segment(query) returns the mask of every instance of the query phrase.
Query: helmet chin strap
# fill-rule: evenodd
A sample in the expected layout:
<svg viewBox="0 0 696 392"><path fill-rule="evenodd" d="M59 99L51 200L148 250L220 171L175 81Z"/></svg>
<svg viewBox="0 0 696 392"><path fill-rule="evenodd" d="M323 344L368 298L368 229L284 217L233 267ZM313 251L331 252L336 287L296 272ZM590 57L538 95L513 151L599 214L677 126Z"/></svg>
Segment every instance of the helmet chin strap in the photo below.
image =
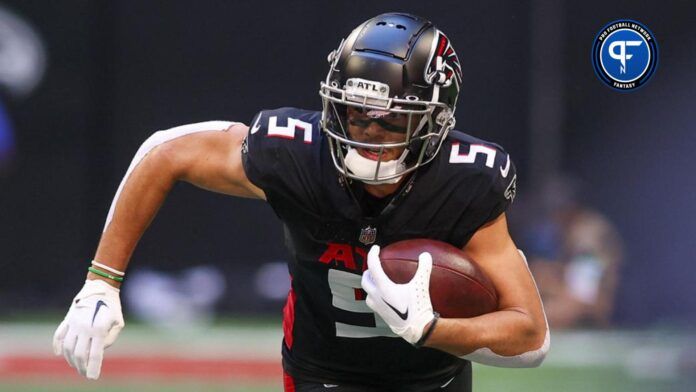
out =
<svg viewBox="0 0 696 392"><path fill-rule="evenodd" d="M374 178L377 172L377 180L362 180L363 182L368 183L393 184L400 181L401 176L386 180L380 180L380 177L385 177L401 173L407 168L403 162L407 154L407 150L405 150L401 157L397 160L383 161L379 164L379 171L377 171L378 161L373 160L366 158L359 154L357 150L349 147L349 150L345 157L345 165L354 175L365 178Z"/></svg>

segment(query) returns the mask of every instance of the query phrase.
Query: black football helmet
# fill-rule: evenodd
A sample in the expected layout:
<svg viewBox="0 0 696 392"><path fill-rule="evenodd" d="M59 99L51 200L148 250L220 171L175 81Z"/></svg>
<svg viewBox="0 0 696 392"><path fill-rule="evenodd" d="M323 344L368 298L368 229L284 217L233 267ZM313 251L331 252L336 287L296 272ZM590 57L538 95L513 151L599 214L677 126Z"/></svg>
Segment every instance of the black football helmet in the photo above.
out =
<svg viewBox="0 0 696 392"><path fill-rule="evenodd" d="M356 28L328 57L330 68L327 76L320 89L323 105L321 127L329 137L330 149L335 166L343 176L372 184L395 183L404 175L431 161L438 152L447 134L455 125L454 112L462 78L459 60L448 38L429 21L416 16L402 13L386 13L368 20ZM363 114L362 125L367 126L373 121L390 131L406 133L403 142L381 143L364 143L351 139L348 130L348 109ZM385 149L406 148L397 160L387 161L382 159ZM356 149L369 150L374 157L365 170L365 158L359 158ZM389 118L399 118L404 127L390 126Z"/></svg>

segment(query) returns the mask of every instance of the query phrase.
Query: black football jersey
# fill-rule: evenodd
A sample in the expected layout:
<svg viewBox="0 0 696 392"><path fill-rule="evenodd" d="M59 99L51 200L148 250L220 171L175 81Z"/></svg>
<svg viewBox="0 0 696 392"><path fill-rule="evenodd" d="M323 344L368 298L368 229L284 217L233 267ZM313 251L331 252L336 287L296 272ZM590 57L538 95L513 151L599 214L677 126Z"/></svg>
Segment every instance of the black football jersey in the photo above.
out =
<svg viewBox="0 0 696 392"><path fill-rule="evenodd" d="M436 349L414 347L391 332L386 323L365 304L366 293L361 289L361 276L366 267L366 254L372 243L384 246L397 241L415 238L430 238L463 247L479 228L505 211L515 195L515 169L507 153L498 146L457 131L450 132L437 157L405 180L395 196L380 204L363 191L360 183L347 181L334 168L325 134L320 129L320 112L288 108L260 112L254 119L243 147L243 162L247 178L266 193L267 200L285 226L286 244L291 254L289 265L291 288L284 311L283 365L289 374L301 379L334 384L349 383L383 386L403 391L422 390L445 381L469 363Z"/></svg>

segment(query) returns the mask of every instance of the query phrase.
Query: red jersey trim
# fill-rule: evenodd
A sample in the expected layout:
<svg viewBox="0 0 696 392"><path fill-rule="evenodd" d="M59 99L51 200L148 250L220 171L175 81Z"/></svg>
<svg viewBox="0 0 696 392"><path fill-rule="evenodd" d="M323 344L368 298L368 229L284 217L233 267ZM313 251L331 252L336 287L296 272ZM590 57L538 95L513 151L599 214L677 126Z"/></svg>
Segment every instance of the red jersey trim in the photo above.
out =
<svg viewBox="0 0 696 392"><path fill-rule="evenodd" d="M284 340L287 347L291 350L293 343L293 332L295 317L295 308L296 296L294 290L291 288L288 294L287 300L283 310L283 324Z"/></svg>

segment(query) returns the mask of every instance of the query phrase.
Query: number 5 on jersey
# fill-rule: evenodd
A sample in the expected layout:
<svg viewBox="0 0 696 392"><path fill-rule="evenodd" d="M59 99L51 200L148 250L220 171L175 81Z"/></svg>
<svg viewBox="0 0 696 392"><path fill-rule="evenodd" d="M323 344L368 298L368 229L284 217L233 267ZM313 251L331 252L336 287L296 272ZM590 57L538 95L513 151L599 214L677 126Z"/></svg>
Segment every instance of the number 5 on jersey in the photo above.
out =
<svg viewBox="0 0 696 392"><path fill-rule="evenodd" d="M340 337L356 338L383 337L397 337L385 322L368 307L364 300L360 300L356 299L356 289L361 289L361 275L334 269L329 269L328 274L328 281L332 296L332 306L343 311L346 317L343 322L335 322L336 335Z"/></svg>
<svg viewBox="0 0 696 392"><path fill-rule="evenodd" d="M460 143L453 143L449 161L451 163L474 163L476 160L479 154L484 155L486 160L485 165L490 168L493 168L497 152L495 149L479 144L474 144L470 145L468 153L464 154L460 153ZM500 172L503 178L507 178L510 167L510 158L508 154L505 167L500 167Z"/></svg>
<svg viewBox="0 0 696 392"><path fill-rule="evenodd" d="M268 118L267 137L276 137L286 139L295 139L296 135L298 131L303 132L303 140L305 144L312 144L312 124L295 118L287 117L287 126L278 125L278 116L272 116ZM259 116L251 129L251 134L257 133L261 126L260 121L262 116Z"/></svg>

